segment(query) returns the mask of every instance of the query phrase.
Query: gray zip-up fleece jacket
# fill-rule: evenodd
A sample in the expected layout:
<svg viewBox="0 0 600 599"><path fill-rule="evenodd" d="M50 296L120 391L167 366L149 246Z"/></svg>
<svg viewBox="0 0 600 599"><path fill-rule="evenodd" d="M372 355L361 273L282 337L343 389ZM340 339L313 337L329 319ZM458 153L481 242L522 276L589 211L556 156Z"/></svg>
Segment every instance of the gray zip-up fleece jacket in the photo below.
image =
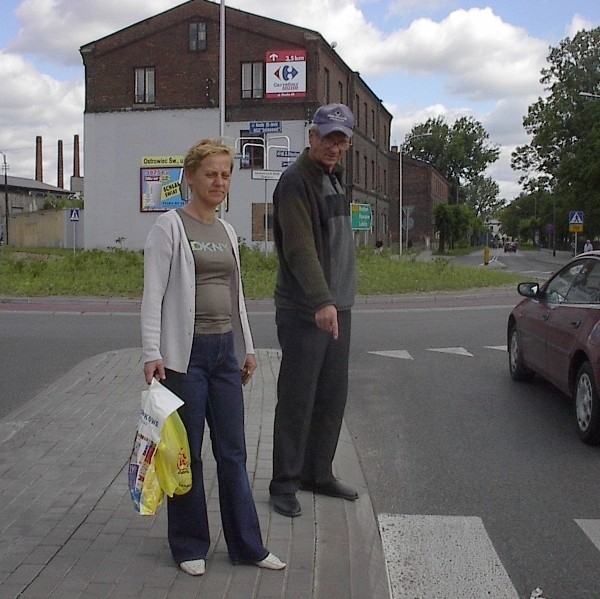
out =
<svg viewBox="0 0 600 599"><path fill-rule="evenodd" d="M343 191L341 182L342 168L338 165L331 175L309 157L307 147L294 163L284 171L273 194L274 214L274 238L279 260L279 266L275 294L276 308L298 309L312 316L321 307L333 304L339 310L350 309L354 303L356 288L355 254L349 202Z"/></svg>

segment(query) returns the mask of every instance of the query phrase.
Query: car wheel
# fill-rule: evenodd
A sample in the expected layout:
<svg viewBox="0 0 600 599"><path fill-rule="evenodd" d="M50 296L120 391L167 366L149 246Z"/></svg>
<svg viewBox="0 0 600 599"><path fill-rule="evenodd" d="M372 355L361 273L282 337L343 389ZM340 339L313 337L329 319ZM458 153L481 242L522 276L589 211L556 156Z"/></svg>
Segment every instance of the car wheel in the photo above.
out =
<svg viewBox="0 0 600 599"><path fill-rule="evenodd" d="M509 369L511 378L516 381L530 381L534 376L534 372L524 364L521 354L520 337L517 329L514 324L509 331Z"/></svg>
<svg viewBox="0 0 600 599"><path fill-rule="evenodd" d="M574 400L575 398L575 413L579 436L585 443L592 444L596 444L600 443L600 424L599 420L600 402L592 368L589 362L584 362L578 372L575 387Z"/></svg>

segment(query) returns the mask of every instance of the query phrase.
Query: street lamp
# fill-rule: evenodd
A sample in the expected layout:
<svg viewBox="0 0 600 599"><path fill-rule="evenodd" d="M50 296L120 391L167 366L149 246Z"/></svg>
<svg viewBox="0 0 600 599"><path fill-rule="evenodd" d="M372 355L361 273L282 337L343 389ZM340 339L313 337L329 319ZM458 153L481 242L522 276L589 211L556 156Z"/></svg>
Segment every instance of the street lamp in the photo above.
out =
<svg viewBox="0 0 600 599"><path fill-rule="evenodd" d="M8 168L6 159L6 155L4 152L0 151L3 157L4 179L5 210L4 245L8 246L8 234L9 212L8 186L7 173Z"/></svg>
<svg viewBox="0 0 600 599"><path fill-rule="evenodd" d="M588 92L580 91L579 94L580 96L587 97L596 98L600 98L600 94L597 94Z"/></svg>
<svg viewBox="0 0 600 599"><path fill-rule="evenodd" d="M419 138L432 136L432 133L428 132L428 133L419 134L406 138L403 143L400 144L399 149L399 173L398 180L399 186L398 217L399 221L398 226L398 255L402 256L402 249L403 227L402 223L403 201L402 178L402 157L405 144L415 139Z"/></svg>

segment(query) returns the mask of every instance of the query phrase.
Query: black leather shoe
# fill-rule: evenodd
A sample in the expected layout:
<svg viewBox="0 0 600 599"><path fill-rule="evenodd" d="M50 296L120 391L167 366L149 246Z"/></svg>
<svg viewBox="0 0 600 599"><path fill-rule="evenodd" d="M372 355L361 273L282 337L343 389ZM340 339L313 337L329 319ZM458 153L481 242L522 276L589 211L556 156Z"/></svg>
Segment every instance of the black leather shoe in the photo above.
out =
<svg viewBox="0 0 600 599"><path fill-rule="evenodd" d="M307 481L302 482L300 486L300 490L309 491L318 494L345 499L345 500L354 501L358 499L358 493L353 489L343 484L336 480L322 484L318 484Z"/></svg>
<svg viewBox="0 0 600 599"><path fill-rule="evenodd" d="M287 517L296 517L302 515L301 507L295 495L293 494L285 494L281 495L270 495L270 501L274 511Z"/></svg>

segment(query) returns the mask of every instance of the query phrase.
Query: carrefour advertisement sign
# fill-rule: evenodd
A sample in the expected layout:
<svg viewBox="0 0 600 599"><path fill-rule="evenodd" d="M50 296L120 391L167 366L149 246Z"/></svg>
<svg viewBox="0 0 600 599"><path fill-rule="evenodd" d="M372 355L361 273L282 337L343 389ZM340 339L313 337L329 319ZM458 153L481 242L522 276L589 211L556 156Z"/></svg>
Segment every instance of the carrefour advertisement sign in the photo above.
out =
<svg viewBox="0 0 600 599"><path fill-rule="evenodd" d="M183 156L151 156L143 157L140 172L141 212L163 211L184 206L187 204L185 197L186 186L183 179Z"/></svg>
<svg viewBox="0 0 600 599"><path fill-rule="evenodd" d="M267 99L288 98L302 98L306 96L306 52L303 48L294 50L272 50L267 52L265 56L266 82L265 96Z"/></svg>

